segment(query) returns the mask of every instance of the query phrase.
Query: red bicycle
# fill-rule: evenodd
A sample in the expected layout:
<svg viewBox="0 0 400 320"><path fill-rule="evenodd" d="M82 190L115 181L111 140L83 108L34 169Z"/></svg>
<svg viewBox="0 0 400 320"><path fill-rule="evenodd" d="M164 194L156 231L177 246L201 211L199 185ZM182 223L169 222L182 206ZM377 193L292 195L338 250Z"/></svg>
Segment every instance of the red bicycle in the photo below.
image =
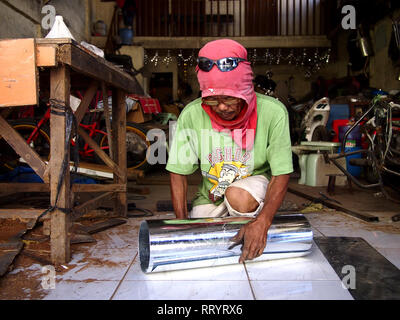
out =
<svg viewBox="0 0 400 320"><path fill-rule="evenodd" d="M48 107L41 118L37 119L32 117L8 121L10 124L38 154L43 159L48 160L50 157L50 130L49 126L50 114L50 108ZM150 166L147 161L146 154L151 142L146 137L147 131L145 127L137 123L127 122L126 126L127 142L127 165L128 169L147 170ZM97 142L101 149L108 153L108 141L102 111L96 107L91 109L86 114L79 126L84 129L93 140ZM12 170L19 165L20 157L8 144L5 140L0 137L0 160L2 171ZM78 138L78 142L71 138L71 146L79 145L79 155L81 160L103 163L94 151L82 138ZM95 107L99 99L99 92L95 99Z"/></svg>

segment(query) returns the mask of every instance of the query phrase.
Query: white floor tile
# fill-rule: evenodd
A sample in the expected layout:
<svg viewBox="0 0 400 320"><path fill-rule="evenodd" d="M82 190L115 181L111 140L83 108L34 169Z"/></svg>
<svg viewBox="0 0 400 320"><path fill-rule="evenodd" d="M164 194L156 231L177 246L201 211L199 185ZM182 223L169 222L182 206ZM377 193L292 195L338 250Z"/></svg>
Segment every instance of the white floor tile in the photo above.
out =
<svg viewBox="0 0 400 320"><path fill-rule="evenodd" d="M331 236L354 237L360 237L367 241L369 244L375 248L396 248L400 249L400 234L387 233L380 231L374 231L358 228L352 228L344 227L340 228L332 227L318 227L318 230L327 237Z"/></svg>
<svg viewBox="0 0 400 320"><path fill-rule="evenodd" d="M313 243L312 252L306 256L302 257L256 262L246 262L246 267L250 281L257 280L294 280L298 281L303 280L341 280L337 275L315 243Z"/></svg>
<svg viewBox="0 0 400 320"><path fill-rule="evenodd" d="M232 265L208 267L192 269L161 272L156 272L147 274L143 273L140 267L140 261L138 257L128 272L125 278L127 280L141 280L148 281L161 280L165 281L170 280L184 280L189 281L191 280L195 281L199 280L204 281L220 280L243 281L248 281L248 279L243 265L238 263Z"/></svg>
<svg viewBox="0 0 400 320"><path fill-rule="evenodd" d="M92 249L91 251L84 253L79 253L72 256L71 262L66 265L69 269L69 270L61 275L57 275L57 279L66 280L89 280L93 281L98 280L113 280L118 281L122 279L133 259L135 258L137 251L136 249Z"/></svg>
<svg viewBox="0 0 400 320"><path fill-rule="evenodd" d="M99 233L93 234L93 237L96 241L96 243L92 243L85 245L81 245L82 249L83 248L108 249L138 249L138 240L139 226L136 222L132 223L128 218L127 223L111 228Z"/></svg>
<svg viewBox="0 0 400 320"><path fill-rule="evenodd" d="M117 287L119 282L117 281L95 281L91 282L85 281L63 281L56 283L55 289L47 289L48 295L42 299L47 300L109 300Z"/></svg>
<svg viewBox="0 0 400 320"><path fill-rule="evenodd" d="M377 248L377 251L381 254L388 260L393 264L399 269L400 269L400 248Z"/></svg>
<svg viewBox="0 0 400 320"><path fill-rule="evenodd" d="M338 281L251 281L251 283L255 296L257 300L354 300L348 291L349 290L343 288L340 280Z"/></svg>
<svg viewBox="0 0 400 320"><path fill-rule="evenodd" d="M119 288L113 299L118 300L138 299L141 300L212 300L252 300L253 298L248 280L244 281L124 281Z"/></svg>

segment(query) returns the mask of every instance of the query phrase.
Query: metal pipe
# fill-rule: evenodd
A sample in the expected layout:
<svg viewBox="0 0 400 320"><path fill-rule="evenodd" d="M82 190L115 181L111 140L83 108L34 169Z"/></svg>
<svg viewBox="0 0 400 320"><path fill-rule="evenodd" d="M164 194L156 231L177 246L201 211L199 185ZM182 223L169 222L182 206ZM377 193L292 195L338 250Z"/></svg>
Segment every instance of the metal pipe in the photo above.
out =
<svg viewBox="0 0 400 320"><path fill-rule="evenodd" d="M139 234L139 251L141 270L146 273L214 266L238 263L241 252L241 244L235 244L231 240L243 225L250 222L253 218L233 217L227 218L214 218L179 220L148 220L141 223ZM267 235L267 244L263 254L252 261L260 261L303 256L311 252L313 233L307 219L301 214L276 214Z"/></svg>

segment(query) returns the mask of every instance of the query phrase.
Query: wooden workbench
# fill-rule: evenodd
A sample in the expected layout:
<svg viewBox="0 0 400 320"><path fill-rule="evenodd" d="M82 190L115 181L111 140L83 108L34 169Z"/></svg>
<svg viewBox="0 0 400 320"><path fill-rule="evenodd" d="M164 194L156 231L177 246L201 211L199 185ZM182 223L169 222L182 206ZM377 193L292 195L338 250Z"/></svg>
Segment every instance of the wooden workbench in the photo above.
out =
<svg viewBox="0 0 400 320"><path fill-rule="evenodd" d="M48 91L52 114L50 118L50 158L48 163L41 158L10 125L4 118L0 115L0 134L19 156L23 158L44 182L27 184L5 183L0 184L0 190L19 192L42 192L47 189L50 193L50 206L54 209L49 213L51 226L50 232L51 258L53 263L60 264L70 261L70 242L68 234L70 224L87 212L101 205L104 200L114 198L114 210L121 216L126 216L127 208L126 188L127 178L126 151L126 117L125 94L142 92L135 79L104 59L92 53L70 39L13 39L0 41L0 110L5 107L14 107L38 104L39 92ZM109 129L112 133L112 153L111 157L101 150L95 142L82 129L78 130L79 135L94 149L97 154L113 172L113 183L106 185L84 185L74 184L71 189L69 164L60 176L64 159L70 160L69 141L66 141L67 113L71 111L69 104L71 90L86 90L78 108L73 113L79 125L98 89L104 93L112 91L112 123ZM73 192L85 192L102 193L93 199L73 208ZM57 186L61 175L63 178L57 200ZM37 209L32 209L32 219L39 214ZM0 217L8 211L8 209L0 209ZM29 212L24 208L21 212L25 218ZM18 213L14 209L14 215Z"/></svg>

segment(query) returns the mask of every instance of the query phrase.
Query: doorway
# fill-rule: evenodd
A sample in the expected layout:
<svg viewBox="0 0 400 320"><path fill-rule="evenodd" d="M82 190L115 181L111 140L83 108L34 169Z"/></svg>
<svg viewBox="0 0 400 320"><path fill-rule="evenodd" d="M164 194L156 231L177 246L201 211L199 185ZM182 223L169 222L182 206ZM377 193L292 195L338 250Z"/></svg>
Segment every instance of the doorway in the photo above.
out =
<svg viewBox="0 0 400 320"><path fill-rule="evenodd" d="M152 73L150 80L149 87L149 92L151 97L158 99L161 105L169 104L173 102L173 72L163 72L161 73Z"/></svg>

